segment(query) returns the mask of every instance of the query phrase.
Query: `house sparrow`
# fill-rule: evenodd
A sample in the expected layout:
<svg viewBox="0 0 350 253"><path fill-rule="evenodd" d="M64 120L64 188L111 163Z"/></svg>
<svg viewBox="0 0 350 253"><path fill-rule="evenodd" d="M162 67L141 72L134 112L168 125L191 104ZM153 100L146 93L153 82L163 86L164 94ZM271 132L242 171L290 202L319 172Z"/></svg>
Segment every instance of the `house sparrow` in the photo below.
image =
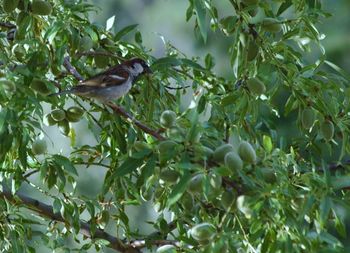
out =
<svg viewBox="0 0 350 253"><path fill-rule="evenodd" d="M105 71L85 80L80 81L78 85L68 90L63 91L49 95L50 96L60 95L65 94L73 94L85 97L94 98L104 102L119 98L127 93L130 89L137 78L139 76L146 73L152 73L149 67L144 60L137 58L133 58L135 59L128 60Z"/></svg>

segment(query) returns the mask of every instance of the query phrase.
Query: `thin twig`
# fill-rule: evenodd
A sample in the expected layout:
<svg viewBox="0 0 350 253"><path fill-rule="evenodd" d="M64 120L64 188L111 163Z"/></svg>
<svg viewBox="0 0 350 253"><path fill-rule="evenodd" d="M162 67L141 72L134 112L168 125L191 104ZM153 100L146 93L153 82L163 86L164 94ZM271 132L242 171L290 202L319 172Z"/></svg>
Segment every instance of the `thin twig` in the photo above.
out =
<svg viewBox="0 0 350 253"><path fill-rule="evenodd" d="M8 22L0 22L0 26L3 27L11 29L16 28L16 25L13 24Z"/></svg>
<svg viewBox="0 0 350 253"><path fill-rule="evenodd" d="M70 62L70 57L68 56L64 58L64 62L63 64L66 69L77 79L80 81L84 80L84 79L72 65Z"/></svg>
<svg viewBox="0 0 350 253"><path fill-rule="evenodd" d="M37 169L32 171L31 171L23 175L23 178L27 178L34 174L39 172L41 170Z"/></svg>
<svg viewBox="0 0 350 253"><path fill-rule="evenodd" d="M190 87L192 86L186 85L188 86L178 87L173 87L164 85L164 87L168 89L175 90L185 89Z"/></svg>
<svg viewBox="0 0 350 253"><path fill-rule="evenodd" d="M157 139L158 140L165 140L166 138L161 135L156 131L152 129L146 125L134 118L135 117L121 107L117 105L110 102L105 103L116 113L121 116L129 120L145 132L151 135Z"/></svg>
<svg viewBox="0 0 350 253"><path fill-rule="evenodd" d="M18 192L15 197L12 193L5 187L1 193L0 191L0 197L5 197L12 202L18 203L17 199L19 198L21 202L25 205L30 209L46 217L56 221L62 222L66 222L62 216L58 213L54 213L52 206L48 205L37 200L24 195ZM80 221L80 233L89 238L94 239L94 238L103 239L109 241L110 243L109 247L121 252L127 252L128 247L129 249L133 245L127 245L123 243L120 239L109 234L100 229L96 228L93 236L91 233L91 225L88 223ZM140 252L139 250L135 252Z"/></svg>

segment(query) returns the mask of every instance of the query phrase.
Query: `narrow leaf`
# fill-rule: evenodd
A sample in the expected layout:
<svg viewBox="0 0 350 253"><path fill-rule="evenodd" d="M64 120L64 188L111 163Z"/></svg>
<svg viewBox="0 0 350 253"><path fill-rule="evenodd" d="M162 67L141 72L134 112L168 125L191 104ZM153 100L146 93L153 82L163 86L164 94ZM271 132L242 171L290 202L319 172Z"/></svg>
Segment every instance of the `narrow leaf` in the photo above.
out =
<svg viewBox="0 0 350 253"><path fill-rule="evenodd" d="M121 39L121 38L129 33L135 29L138 25L139 24L132 24L134 25L130 25L125 27L115 34L117 35L114 36L114 40L117 41Z"/></svg>
<svg viewBox="0 0 350 253"><path fill-rule="evenodd" d="M202 0L194 0L194 7L197 17L197 19L199 27L204 43L206 43L207 39L207 35L206 18L206 10L204 5L203 4Z"/></svg>
<svg viewBox="0 0 350 253"><path fill-rule="evenodd" d="M113 173L112 178L115 177L121 177L128 174L132 173L134 171L143 164L144 160L145 159L137 159L129 157L128 157L120 167Z"/></svg>
<svg viewBox="0 0 350 253"><path fill-rule="evenodd" d="M173 189L173 190L170 194L168 199L167 206L170 206L177 202L181 197L185 191L187 187L187 185L191 178L191 174L187 171L185 171L184 175L183 175L178 183Z"/></svg>

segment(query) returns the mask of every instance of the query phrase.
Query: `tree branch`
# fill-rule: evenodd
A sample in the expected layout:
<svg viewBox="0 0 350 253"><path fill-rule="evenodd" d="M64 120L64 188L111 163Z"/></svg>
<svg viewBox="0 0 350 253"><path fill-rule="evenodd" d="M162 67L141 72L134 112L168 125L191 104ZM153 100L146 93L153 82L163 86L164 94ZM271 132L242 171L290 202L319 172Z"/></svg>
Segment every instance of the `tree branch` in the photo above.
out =
<svg viewBox="0 0 350 253"><path fill-rule="evenodd" d="M70 57L68 56L64 58L63 66L78 80L80 81L84 80L84 79L72 65L70 62Z"/></svg>
<svg viewBox="0 0 350 253"><path fill-rule="evenodd" d="M146 125L136 119L129 113L126 110L119 106L110 102L108 102L107 105L117 114L129 120L145 132L151 135L157 139L158 140L165 140L166 138L161 135L156 131L152 129Z"/></svg>
<svg viewBox="0 0 350 253"><path fill-rule="evenodd" d="M16 28L16 25L13 24L8 22L0 22L0 26L3 27L11 29Z"/></svg>
<svg viewBox="0 0 350 253"><path fill-rule="evenodd" d="M4 187L3 192L0 192L0 197L5 197L12 202L18 203L16 196L18 197L22 203L32 210L52 220L61 222L65 222L64 218L59 214L53 212L53 208L51 206L41 202L37 200L24 195L18 192L15 197L9 190ZM93 236L91 233L91 227L89 223L84 222L80 221L80 233L91 239L103 239L109 241L110 243L109 247L121 252L127 252L127 249L134 248L132 244L124 244L120 239L109 234L100 229L97 228ZM134 252L140 252L139 250Z"/></svg>

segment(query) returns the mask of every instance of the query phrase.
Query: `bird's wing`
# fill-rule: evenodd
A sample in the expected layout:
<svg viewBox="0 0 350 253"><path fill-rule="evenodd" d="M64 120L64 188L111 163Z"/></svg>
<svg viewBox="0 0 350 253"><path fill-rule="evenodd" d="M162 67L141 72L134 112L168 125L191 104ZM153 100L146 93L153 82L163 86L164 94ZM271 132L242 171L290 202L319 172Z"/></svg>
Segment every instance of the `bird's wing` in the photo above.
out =
<svg viewBox="0 0 350 253"><path fill-rule="evenodd" d="M94 86L98 87L117 86L123 84L129 77L129 73L118 65L119 66L113 67L104 72L98 74L92 77L87 79L80 82L79 85Z"/></svg>

